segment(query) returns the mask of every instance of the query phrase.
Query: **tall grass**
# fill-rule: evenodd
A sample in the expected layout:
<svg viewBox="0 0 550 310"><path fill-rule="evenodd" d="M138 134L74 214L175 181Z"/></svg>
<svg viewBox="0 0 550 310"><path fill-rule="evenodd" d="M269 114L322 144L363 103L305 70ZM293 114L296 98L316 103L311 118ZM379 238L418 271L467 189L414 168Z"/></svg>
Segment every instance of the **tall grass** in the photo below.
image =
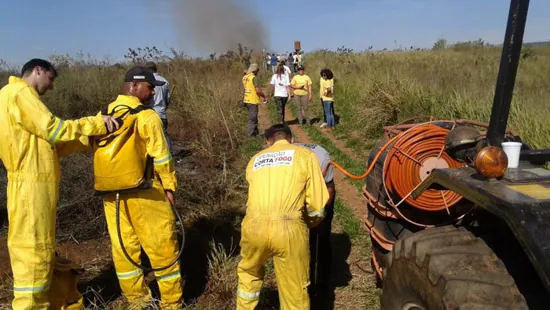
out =
<svg viewBox="0 0 550 310"><path fill-rule="evenodd" d="M500 59L500 49L495 47L473 47L462 49L448 49L433 51L394 51L390 52L340 53L322 51L308 55L306 72L314 79L314 95L318 98L318 82L320 69L326 66L335 72L335 111L341 118L341 123L335 132L338 138L344 139L353 149L365 159L375 137L380 135L382 126L391 124L418 115L432 115L436 118L465 118L488 122L489 120ZM524 52L519 67L508 126L517 131L525 142L536 148L550 147L550 104L550 81L547 77L550 63L550 47L531 48L528 53ZM322 118L322 108L317 98L313 105L313 109L318 116Z"/></svg>

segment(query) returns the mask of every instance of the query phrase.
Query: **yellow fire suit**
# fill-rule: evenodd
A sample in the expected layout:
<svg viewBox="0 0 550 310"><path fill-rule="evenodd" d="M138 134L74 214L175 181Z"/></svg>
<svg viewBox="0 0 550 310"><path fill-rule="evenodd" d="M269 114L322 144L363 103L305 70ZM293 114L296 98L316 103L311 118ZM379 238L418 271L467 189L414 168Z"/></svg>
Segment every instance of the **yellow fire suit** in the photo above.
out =
<svg viewBox="0 0 550 310"><path fill-rule="evenodd" d="M307 289L309 282L309 260L308 223L312 226L317 225L324 216L324 207L328 200L329 196L317 157L308 149L290 144L285 140L279 140L273 145L255 155L247 165L246 176L249 186L249 194L246 215L242 222L241 253L242 258L238 266L239 281L237 295L237 309L254 309L258 302L264 275L264 264L269 255L273 255L276 277L278 285L281 309L310 309L310 304Z"/></svg>
<svg viewBox="0 0 550 310"><path fill-rule="evenodd" d="M102 135L107 133L102 116L88 117L76 120L63 120L54 116L42 102L35 89L22 79L12 76L8 84L0 90L0 123L3 128L0 132L0 157L8 172L7 201L9 226L8 239L8 246L14 281L14 292L13 309L49 309L48 292L51 283L54 258L56 211L59 193L60 171L56 143L75 140L84 135Z"/></svg>
<svg viewBox="0 0 550 310"><path fill-rule="evenodd" d="M144 161L147 154L154 159L155 176L152 188L141 190L120 193L120 229L125 248L134 262L140 263L141 246L150 259L153 268L163 267L173 261L178 252L178 245L175 218L165 194L165 190L177 191L177 181L172 158L163 131L162 121L154 110L146 110L137 114L137 128L136 132L144 142L137 145L136 152L143 155ZM115 194L104 195L104 206L108 227L109 234L112 242L112 254L117 275L123 293L131 303L138 304L151 299L151 293L144 281L143 271L130 263L124 255L118 240L116 224L116 209ZM161 295L162 307L168 309L180 309L182 305L182 282L179 264L177 263L165 270L155 273ZM121 95L107 107L110 113L116 105L125 105L135 108L141 104L137 97Z"/></svg>

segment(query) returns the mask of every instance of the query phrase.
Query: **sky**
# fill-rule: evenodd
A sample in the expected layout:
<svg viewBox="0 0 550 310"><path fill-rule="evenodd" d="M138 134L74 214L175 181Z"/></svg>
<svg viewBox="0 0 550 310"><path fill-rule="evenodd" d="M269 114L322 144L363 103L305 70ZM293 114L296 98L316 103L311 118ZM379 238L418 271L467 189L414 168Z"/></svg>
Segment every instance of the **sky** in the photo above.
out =
<svg viewBox="0 0 550 310"><path fill-rule="evenodd" d="M503 0L280 0L276 1L260 0L233 0L247 10L246 14L252 14L260 22L250 27L263 27L267 48L276 52L292 51L294 40L300 40L304 52L322 48L334 49L343 46L359 51L372 46L376 49L404 47L431 47L437 39L444 38L449 42L482 39L490 43L502 43L510 2ZM0 15L0 58L13 66L19 66L30 58L46 58L53 54L89 54L95 59L121 60L129 48L155 46L164 52L174 48L191 56L207 56L210 51L199 49L181 20L195 9L186 5L184 0L18 0L14 1L4 1ZM531 0L524 41L528 42L550 40L550 0ZM199 16L204 21L214 24L215 16ZM172 1L180 1L179 10L188 10L186 15L173 6ZM206 27L204 22L199 27Z"/></svg>

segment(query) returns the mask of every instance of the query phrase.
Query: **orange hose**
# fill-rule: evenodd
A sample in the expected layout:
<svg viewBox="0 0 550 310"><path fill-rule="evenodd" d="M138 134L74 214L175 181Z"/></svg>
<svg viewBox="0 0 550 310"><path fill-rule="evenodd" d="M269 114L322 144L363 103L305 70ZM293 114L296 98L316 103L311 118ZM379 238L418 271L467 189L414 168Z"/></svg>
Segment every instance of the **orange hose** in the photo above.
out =
<svg viewBox="0 0 550 310"><path fill-rule="evenodd" d="M392 142L396 140L399 136L395 136L387 141L381 148L364 174L359 176L351 174L338 164L336 162L332 161L329 163L332 165L341 172L348 177L357 180L361 180L367 177L370 172L371 172L382 153ZM327 167L323 173L325 174L327 169L328 169L328 164Z"/></svg>
<svg viewBox="0 0 550 310"><path fill-rule="evenodd" d="M429 211L438 211L447 209L458 202L462 197L454 192L449 190L438 190L430 189L425 191L422 195L415 199L410 196L411 192L422 182L419 171L424 160L431 157L441 158L447 163L450 168L457 168L463 166L463 164L451 158L444 150L445 139L450 130L431 124L425 124L420 126L414 127L404 132L389 152L384 164L385 175L383 174L385 185L388 191L402 198L406 197L405 201L410 205L422 210Z"/></svg>
<svg viewBox="0 0 550 310"><path fill-rule="evenodd" d="M364 174L359 176L351 174L335 162L330 162L334 167L352 179L360 180L365 178L371 173L379 158L389 145L395 141L394 145L388 150L388 155L384 161L383 172L383 181L388 197L399 196L402 200L397 203L388 201L395 209L403 202L422 210L429 211L438 211L447 209L461 200L461 196L450 190L439 190L429 189L416 199L411 198L411 194L422 181L419 172L424 160L431 157L442 158L450 168L457 168L464 165L450 157L444 150L445 139L450 130L431 124L438 121L432 121L419 124L389 139L379 150Z"/></svg>

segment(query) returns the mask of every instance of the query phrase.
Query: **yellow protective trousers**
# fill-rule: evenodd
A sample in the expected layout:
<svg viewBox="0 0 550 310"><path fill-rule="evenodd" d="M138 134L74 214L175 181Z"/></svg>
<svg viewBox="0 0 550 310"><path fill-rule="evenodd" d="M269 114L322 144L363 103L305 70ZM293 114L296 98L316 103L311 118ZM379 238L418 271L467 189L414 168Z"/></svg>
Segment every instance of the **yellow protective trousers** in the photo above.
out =
<svg viewBox="0 0 550 310"><path fill-rule="evenodd" d="M271 254L273 258L281 308L282 309L310 309L310 302L307 290L309 283L309 255L308 228L302 217L301 211L287 214L257 214L247 213L242 223L241 254L242 258L238 266L238 275L239 281L237 295L237 309L254 309L258 303L264 276L264 264Z"/></svg>
<svg viewBox="0 0 550 310"><path fill-rule="evenodd" d="M7 200L9 227L8 238L8 246L12 271L14 279L14 299L11 306L16 310L25 309L49 309L49 302L48 293L52 276L55 253L55 236L56 206L58 198L58 185L55 181L41 180L35 176L27 175L23 173L8 173Z"/></svg>
<svg viewBox="0 0 550 310"><path fill-rule="evenodd" d="M174 260L178 253L178 245L175 218L170 205L159 182L155 179L153 188L120 193L120 230L125 249L134 262L141 264L140 256L142 247L150 260L153 268L164 267ZM122 292L131 304L139 305L152 299L151 293L144 280L143 271L128 261L121 248L117 234L116 217L116 198L115 194L104 195L104 206L108 229L112 245L112 254L117 275ZM183 304L182 295L182 279L178 262L167 269L155 273L161 295L161 308L166 309L181 309Z"/></svg>

